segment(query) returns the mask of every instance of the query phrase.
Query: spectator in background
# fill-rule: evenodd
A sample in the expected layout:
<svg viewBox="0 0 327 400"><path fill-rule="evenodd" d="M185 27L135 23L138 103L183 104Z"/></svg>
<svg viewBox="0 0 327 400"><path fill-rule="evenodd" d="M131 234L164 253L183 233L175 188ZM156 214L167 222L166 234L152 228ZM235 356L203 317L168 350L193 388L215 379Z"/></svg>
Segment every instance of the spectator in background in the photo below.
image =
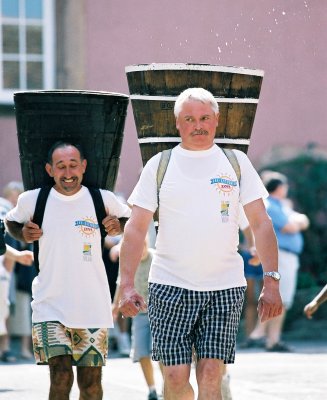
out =
<svg viewBox="0 0 327 400"><path fill-rule="evenodd" d="M10 304L10 316L18 309L20 309L21 304L19 295L17 296L15 281L15 274L11 273L15 270L15 261L19 261L23 272L20 274L33 274L33 270L29 268L25 269L25 265L32 265L32 252L20 247L16 241L7 233L6 236L6 241L11 247L10 251L2 261L4 270L2 270L2 280L7 281L6 286L9 285L7 289L3 288L4 292L2 293L3 297L5 292L8 294L8 300ZM10 181L3 189L3 196L0 200L0 218L4 219L6 213L16 206L18 197L24 190L22 182L18 181ZM6 320L6 334L3 335L2 340L2 360L14 362L16 358L10 349L10 335L12 334L9 319ZM22 313L20 317L25 319L30 318L30 299L26 304L27 315L23 316ZM15 257L11 257L12 251L13 249L20 250L24 250L23 252L15 251ZM31 324L29 323L29 329L27 334L29 339L31 337ZM18 257L21 253L22 257Z"/></svg>
<svg viewBox="0 0 327 400"><path fill-rule="evenodd" d="M252 342L252 347L257 343L261 348L262 340L265 340L266 350L274 352L287 352L291 351L290 347L281 341L282 330L287 311L292 305L296 289L297 279L297 274L299 267L299 256L303 248L303 237L301 233L309 227L309 221L306 215L294 211L290 201L287 197L288 191L288 182L286 176L277 172L271 171L266 171L262 173L262 179L269 194L266 203L267 212L271 219L277 236L279 251L279 271L281 275L280 288L283 305L283 311L281 315L271 320L262 323L259 321L257 325L250 335Z"/></svg>
<svg viewBox="0 0 327 400"><path fill-rule="evenodd" d="M8 329L9 305L10 305L9 298L9 289L11 277L15 262L18 262L22 265L27 266L31 266L33 261L33 253L27 250L23 251L19 251L6 244L7 249L5 254L0 256L0 359L4 362L15 362L16 358L10 349L10 343L8 335Z"/></svg>
<svg viewBox="0 0 327 400"><path fill-rule="evenodd" d="M117 288L117 281L119 266L119 255L118 244L122 236L119 235L114 237L107 236L105 240L105 247L103 253L103 258L106 270L112 300L114 299ZM120 355L124 357L129 357L131 349L130 336L130 319L128 318L123 319L121 313L118 313L115 319L114 328L110 328L109 333L109 349L117 349Z"/></svg>
<svg viewBox="0 0 327 400"><path fill-rule="evenodd" d="M15 262L19 262L21 265L28 266L32 265L33 259L33 253L27 250L23 251L19 251L7 245L7 250L5 254L0 256L0 360L4 362L15 362L16 358L10 349L10 343L8 333L8 326L9 308L10 304L9 299L9 289L11 277Z"/></svg>
<svg viewBox="0 0 327 400"><path fill-rule="evenodd" d="M132 319L132 342L131 357L134 362L139 362L149 391L148 396L148 400L157 400L158 398L155 382L153 365L151 360L152 342L149 319L147 310L141 312ZM153 255L153 249L149 248L148 244L149 238L147 237L145 241L140 264L135 276L135 286L147 302L148 299L148 277ZM114 313L114 317L116 317L118 313L119 293L119 283L118 285L113 307ZM120 243L112 250L120 252Z"/></svg>
<svg viewBox="0 0 327 400"><path fill-rule="evenodd" d="M248 348L252 346L252 341L249 336L255 327L257 322L257 308L259 295L262 289L263 281L263 272L261 264L256 252L254 237L248 221L245 215L243 207L240 206L239 226L242 232L243 239L239 250L244 262L244 273L247 283L247 288L245 294L244 314L245 320L245 330L246 340L241 344L240 348ZM255 347L257 347L257 342L255 342ZM264 342L262 342L263 346L264 348Z"/></svg>
<svg viewBox="0 0 327 400"><path fill-rule="evenodd" d="M9 318L9 334L11 338L19 337L20 341L20 358L28 360L33 359L31 334L32 330L31 316L32 314L31 304L32 298L32 283L37 273L33 263L30 268L27 268L19 262L16 262L14 266L14 271L12 278L14 282L16 295L15 294L16 301ZM10 237L7 241L14 248L21 251L28 250L32 251L33 245L18 241Z"/></svg>

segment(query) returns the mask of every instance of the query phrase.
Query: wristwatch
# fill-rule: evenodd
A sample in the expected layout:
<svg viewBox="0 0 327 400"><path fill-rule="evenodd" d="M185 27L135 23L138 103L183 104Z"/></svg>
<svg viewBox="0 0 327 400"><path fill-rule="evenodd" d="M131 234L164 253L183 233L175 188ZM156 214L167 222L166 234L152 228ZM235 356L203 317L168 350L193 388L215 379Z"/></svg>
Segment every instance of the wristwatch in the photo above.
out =
<svg viewBox="0 0 327 400"><path fill-rule="evenodd" d="M279 272L275 271L268 271L270 272L265 272L264 271L263 276L268 276L272 278L277 281L279 281L281 278L281 276Z"/></svg>

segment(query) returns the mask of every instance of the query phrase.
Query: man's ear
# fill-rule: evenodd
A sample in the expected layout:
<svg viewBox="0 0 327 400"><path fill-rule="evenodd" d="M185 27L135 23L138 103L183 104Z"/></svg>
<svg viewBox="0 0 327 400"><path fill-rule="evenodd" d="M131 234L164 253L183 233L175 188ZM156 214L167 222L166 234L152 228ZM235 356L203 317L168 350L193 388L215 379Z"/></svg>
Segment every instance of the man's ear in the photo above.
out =
<svg viewBox="0 0 327 400"><path fill-rule="evenodd" d="M84 174L87 166L87 161L88 160L84 159L82 161L83 170L83 174Z"/></svg>
<svg viewBox="0 0 327 400"><path fill-rule="evenodd" d="M51 164L47 163L46 163L45 167L46 171L50 177L53 177L52 168Z"/></svg>
<svg viewBox="0 0 327 400"><path fill-rule="evenodd" d="M175 118L175 122L176 128L179 132L179 125L178 118Z"/></svg>
<svg viewBox="0 0 327 400"><path fill-rule="evenodd" d="M219 124L219 119L220 113L218 112L216 116L217 122L217 127Z"/></svg>

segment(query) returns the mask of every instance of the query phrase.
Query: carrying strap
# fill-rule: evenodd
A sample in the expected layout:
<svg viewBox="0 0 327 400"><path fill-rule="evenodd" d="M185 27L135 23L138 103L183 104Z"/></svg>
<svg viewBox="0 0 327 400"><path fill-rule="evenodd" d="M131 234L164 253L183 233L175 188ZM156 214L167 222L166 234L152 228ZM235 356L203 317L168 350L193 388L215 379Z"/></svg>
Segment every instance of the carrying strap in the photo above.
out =
<svg viewBox="0 0 327 400"><path fill-rule="evenodd" d="M99 189L98 188L88 187L88 189L90 193L93 200L94 205L97 219L100 230L101 238L101 242L102 250L104 247L104 240L107 235L107 233L103 224L102 225L102 220L107 216L106 212L105 207L101 193Z"/></svg>
<svg viewBox="0 0 327 400"><path fill-rule="evenodd" d="M158 167L157 172L156 181L157 179L157 201L158 205L157 209L154 214L153 219L154 217L154 224L156 228L157 229L158 229L159 223L159 209L160 197L159 199L160 190L166 171L170 160L171 154L172 149L162 150L161 156Z"/></svg>
<svg viewBox="0 0 327 400"><path fill-rule="evenodd" d="M237 158L233 150L231 149L221 148L221 150L222 150L229 161L233 168L237 177L239 185L240 187L241 177L241 171L239 163Z"/></svg>
<svg viewBox="0 0 327 400"><path fill-rule="evenodd" d="M170 160L172 149L162 151L157 171L157 201L158 205L157 209L154 214L154 223L156 230L158 230L159 222L159 213L160 195L160 191L163 180ZM234 170L237 177L238 182L240 187L241 177L241 171L239 163L237 158L233 150L229 149L221 148L221 149L227 158Z"/></svg>
<svg viewBox="0 0 327 400"><path fill-rule="evenodd" d="M96 188L87 187L91 195L94 205L97 219L100 230L101 238L101 245L103 250L104 244L104 240L107 234L103 225L102 221L106 216L106 212L102 196L100 190ZM33 222L41 228L43 221L46 204L52 186L45 186L40 189L37 200L36 204L33 218ZM34 261L35 268L39 273L39 261L38 257L39 251L39 241L35 241L33 245Z"/></svg>
<svg viewBox="0 0 327 400"><path fill-rule="evenodd" d="M33 218L33 222L39 226L39 228L41 228L43 220L45 208L48 196L50 192L51 188L51 186L46 186L41 188L39 193L38 196L36 204ZM33 243L34 263L37 273L39 273L39 261L38 257L39 251L39 241L34 241Z"/></svg>

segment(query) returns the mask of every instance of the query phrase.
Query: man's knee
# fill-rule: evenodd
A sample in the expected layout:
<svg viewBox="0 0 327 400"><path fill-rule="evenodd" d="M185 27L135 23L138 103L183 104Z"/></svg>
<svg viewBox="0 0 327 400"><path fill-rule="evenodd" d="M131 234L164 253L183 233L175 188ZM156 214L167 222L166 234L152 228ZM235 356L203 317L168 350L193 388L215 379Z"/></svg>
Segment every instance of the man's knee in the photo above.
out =
<svg viewBox="0 0 327 400"><path fill-rule="evenodd" d="M59 393L59 392L64 393L69 393L73 384L74 378L72 367L71 356L57 356L49 359L50 376L50 380L51 386L50 390Z"/></svg>
<svg viewBox="0 0 327 400"><path fill-rule="evenodd" d="M226 369L222 360L214 359L200 359L197 364L196 371L197 381L199 386L206 385L212 385L215 387L220 387L222 376L226 370Z"/></svg>
<svg viewBox="0 0 327 400"><path fill-rule="evenodd" d="M169 366L169 367L165 366L163 371L164 373L164 377L165 385L169 388L171 387L178 391L179 389L183 389L184 387L188 385L190 377L190 365L186 365L182 364L184 365Z"/></svg>
<svg viewBox="0 0 327 400"><path fill-rule="evenodd" d="M78 386L80 390L81 394L81 399L90 399L95 400L102 399L103 392L102 387L101 381L101 377L102 367L77 367L77 378Z"/></svg>

